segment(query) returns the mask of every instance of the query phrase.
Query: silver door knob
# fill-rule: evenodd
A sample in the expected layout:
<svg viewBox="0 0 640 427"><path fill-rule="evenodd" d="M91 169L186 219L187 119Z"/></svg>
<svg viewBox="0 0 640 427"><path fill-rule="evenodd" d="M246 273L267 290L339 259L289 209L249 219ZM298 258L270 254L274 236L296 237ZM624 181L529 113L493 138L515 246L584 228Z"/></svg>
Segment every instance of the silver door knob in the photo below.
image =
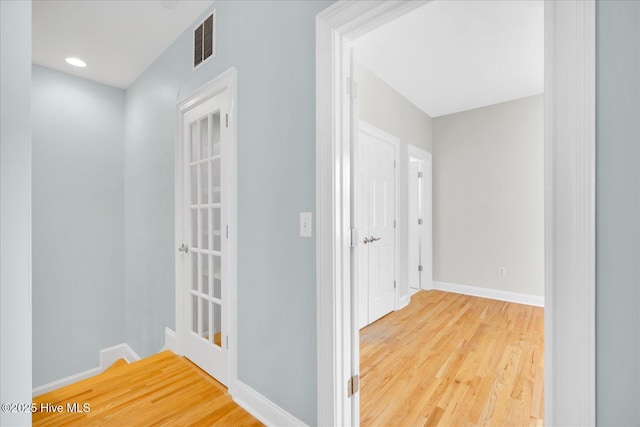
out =
<svg viewBox="0 0 640 427"><path fill-rule="evenodd" d="M183 244L182 243L181 247L178 248L179 251L186 253L188 253L189 249L189 247L187 245Z"/></svg>
<svg viewBox="0 0 640 427"><path fill-rule="evenodd" d="M374 242L382 239L378 237L375 237L371 236L369 240L369 242Z"/></svg>

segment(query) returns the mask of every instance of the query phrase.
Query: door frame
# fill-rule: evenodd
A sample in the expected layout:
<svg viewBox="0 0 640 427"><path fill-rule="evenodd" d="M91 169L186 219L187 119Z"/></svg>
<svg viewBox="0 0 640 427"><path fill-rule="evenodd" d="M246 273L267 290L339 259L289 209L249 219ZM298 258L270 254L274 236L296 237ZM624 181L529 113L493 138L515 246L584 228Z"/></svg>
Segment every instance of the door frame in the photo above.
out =
<svg viewBox="0 0 640 427"><path fill-rule="evenodd" d="M423 203L422 202L423 220L424 226L421 233L422 245L427 245L429 256L425 258L424 252L420 254L420 260L423 266L423 274L421 277L420 290L433 290L433 186L433 159L432 154L425 150L416 146L408 144L408 165L412 157L421 160L425 165L429 164L429 173L427 174L423 171L423 179L419 191L421 192ZM409 175L408 180L413 179Z"/></svg>
<svg viewBox="0 0 640 427"><path fill-rule="evenodd" d="M183 302L183 290L184 264L177 248L183 243L183 232L184 219L182 202L184 198L184 189L183 139L184 114L194 107L228 89L230 98L229 119L229 128L230 138L227 158L222 160L227 165L228 201L227 224L223 224L221 228L228 225L227 285L226 318L228 342L228 391L232 395L237 382L237 230L237 112L237 71L233 66L196 90L184 100L178 103L176 108L175 151L175 169L174 173L175 187L175 239L174 243L175 265L175 321L176 345L175 352L180 355L184 355L184 332L185 312Z"/></svg>
<svg viewBox="0 0 640 427"><path fill-rule="evenodd" d="M545 179L545 421L550 425L595 425L595 0L566 1L545 1L545 114ZM427 3L427 1L391 0L387 1L338 1L316 16L316 139L317 291L317 408L319 425L349 425L358 423L359 392L349 398L347 384L353 375L351 334L353 320L351 306L350 224L351 110L349 99L351 90L350 43L361 35Z"/></svg>
<svg viewBox="0 0 640 427"><path fill-rule="evenodd" d="M394 221L398 221L399 187L399 177L397 164L398 164L400 152L400 139L364 121L359 119L357 123L356 141L354 142L354 146L359 143L357 140L361 131L376 137L392 145L394 150ZM394 281L397 281L397 270L399 263L398 232L397 227L394 227L394 252L393 261ZM358 311L358 302L360 287L361 283L354 283L354 295L353 293L354 303L353 310ZM397 285L394 289L394 307L393 311L397 311L400 307L399 295ZM354 156L353 169L356 170L361 166L356 164L356 156ZM351 202L355 209L355 200L353 192L351 195ZM359 229L356 233L360 241L363 240ZM356 312L354 315L357 320L360 313ZM356 280L355 274L352 280Z"/></svg>

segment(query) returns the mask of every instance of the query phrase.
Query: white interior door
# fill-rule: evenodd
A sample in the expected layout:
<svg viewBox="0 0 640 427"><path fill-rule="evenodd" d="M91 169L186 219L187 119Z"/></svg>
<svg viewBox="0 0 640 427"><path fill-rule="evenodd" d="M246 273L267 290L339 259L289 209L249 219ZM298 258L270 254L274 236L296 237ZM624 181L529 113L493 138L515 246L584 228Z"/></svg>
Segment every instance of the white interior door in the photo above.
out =
<svg viewBox="0 0 640 427"><path fill-rule="evenodd" d="M361 122L356 153L355 189L356 187L355 208L356 228L360 237L356 249L356 275L359 287L359 326L362 327L377 320L395 309L395 157L396 147L394 138Z"/></svg>
<svg viewBox="0 0 640 427"><path fill-rule="evenodd" d="M184 276L182 282L183 318L183 354L223 384L227 384L228 372L227 306L228 302L228 173L225 158L227 154L230 133L228 127L229 98L228 89L185 112L183 122L183 200L183 247Z"/></svg>
<svg viewBox="0 0 640 427"><path fill-rule="evenodd" d="M432 267L432 158L431 154L417 147L409 145L408 149L409 155L408 188L408 277L410 294L420 289L428 290L433 289Z"/></svg>
<svg viewBox="0 0 640 427"><path fill-rule="evenodd" d="M419 267L421 263L420 257L421 243L421 200L421 161L413 157L409 157L408 187L408 264L409 268L408 275L409 289L411 293L420 289L420 271Z"/></svg>

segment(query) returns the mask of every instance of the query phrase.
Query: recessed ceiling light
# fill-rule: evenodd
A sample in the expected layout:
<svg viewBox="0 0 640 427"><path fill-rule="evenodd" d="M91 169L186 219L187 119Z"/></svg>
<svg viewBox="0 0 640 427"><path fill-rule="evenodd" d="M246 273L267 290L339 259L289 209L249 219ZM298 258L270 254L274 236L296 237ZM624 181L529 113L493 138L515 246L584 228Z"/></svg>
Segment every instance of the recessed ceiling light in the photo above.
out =
<svg viewBox="0 0 640 427"><path fill-rule="evenodd" d="M69 58L65 58L65 61L71 65L78 67L86 67L86 63L83 61L77 58L73 57L67 57Z"/></svg>

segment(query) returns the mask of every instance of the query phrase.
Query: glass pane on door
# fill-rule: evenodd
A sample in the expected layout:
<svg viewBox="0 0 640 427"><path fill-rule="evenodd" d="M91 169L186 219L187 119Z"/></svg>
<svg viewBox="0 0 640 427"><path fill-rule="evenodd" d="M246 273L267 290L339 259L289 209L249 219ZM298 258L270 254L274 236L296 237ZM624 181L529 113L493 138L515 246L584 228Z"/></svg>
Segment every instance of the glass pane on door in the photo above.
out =
<svg viewBox="0 0 640 427"><path fill-rule="evenodd" d="M191 316L192 320L191 325L191 331L196 334L198 334L198 297L194 295L191 295Z"/></svg>
<svg viewBox="0 0 640 427"><path fill-rule="evenodd" d="M208 117L205 117L200 120L200 159L205 159L209 157L210 150L209 149L209 130Z"/></svg>
<svg viewBox="0 0 640 427"><path fill-rule="evenodd" d="M221 348L222 345L221 322L221 307L218 303L213 303L213 322L214 340L214 344Z"/></svg>
<svg viewBox="0 0 640 427"><path fill-rule="evenodd" d="M217 158L211 161L211 186L212 194L211 203L220 203L221 199L221 166L220 158Z"/></svg>
<svg viewBox="0 0 640 427"><path fill-rule="evenodd" d="M210 306L209 300L204 298L200 298L201 304L202 313L201 320L201 331L200 336L210 341L210 315L209 304Z"/></svg>
<svg viewBox="0 0 640 427"><path fill-rule="evenodd" d="M212 150L211 152L212 156L220 155L221 151L220 126L220 113L219 111L211 116L212 132Z"/></svg>
<svg viewBox="0 0 640 427"><path fill-rule="evenodd" d="M200 209L200 218L201 232L199 244L199 248L205 249L209 249L209 238L210 240L209 231L209 216L208 209Z"/></svg>
<svg viewBox="0 0 640 427"><path fill-rule="evenodd" d="M209 201L209 164L206 162L200 165L201 176L200 181L201 195L200 204L207 204Z"/></svg>
<svg viewBox="0 0 640 427"><path fill-rule="evenodd" d="M209 286L209 261L210 255L206 254L201 254L202 266L201 272L202 276L201 278L202 282L202 293L208 296L210 287Z"/></svg>
<svg viewBox="0 0 640 427"><path fill-rule="evenodd" d="M221 251L221 238L222 234L221 225L221 209L219 208L212 209L213 215L213 222L212 226L213 232L213 245L212 247L214 251Z"/></svg>
<svg viewBox="0 0 640 427"><path fill-rule="evenodd" d="M219 300L221 299L221 281L222 277L221 272L221 257L215 255L211 258L213 258L213 297Z"/></svg>

